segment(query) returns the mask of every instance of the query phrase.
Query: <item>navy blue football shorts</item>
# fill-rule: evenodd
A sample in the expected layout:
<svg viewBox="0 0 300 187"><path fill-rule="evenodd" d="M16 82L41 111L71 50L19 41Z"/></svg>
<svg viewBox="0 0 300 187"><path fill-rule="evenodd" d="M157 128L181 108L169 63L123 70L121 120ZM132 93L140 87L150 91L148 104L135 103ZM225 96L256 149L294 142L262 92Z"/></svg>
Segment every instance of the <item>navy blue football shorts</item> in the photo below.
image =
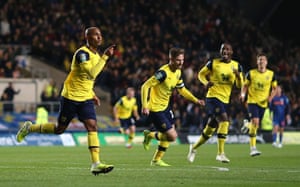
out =
<svg viewBox="0 0 300 187"><path fill-rule="evenodd" d="M175 121L174 119L174 115L172 111L168 107L166 110L157 112L150 111L150 113L148 117L149 122L154 124L155 129L161 132L165 132L172 128Z"/></svg>
<svg viewBox="0 0 300 187"><path fill-rule="evenodd" d="M219 100L215 98L206 98L206 102L205 106L207 114L210 117L215 117L221 115L223 113L227 113L227 110L228 104L224 103Z"/></svg>
<svg viewBox="0 0 300 187"><path fill-rule="evenodd" d="M120 119L120 123L122 128L127 129L131 126L135 124L135 120L131 117L130 118L124 119Z"/></svg>
<svg viewBox="0 0 300 187"><path fill-rule="evenodd" d="M250 118L259 118L261 120L263 118L265 110L265 108L261 107L256 104L250 104L249 102L248 107L248 113Z"/></svg>
<svg viewBox="0 0 300 187"><path fill-rule="evenodd" d="M58 119L60 125L68 126L71 120L76 117L81 121L89 119L93 119L96 120L96 115L94 105L94 101L93 99L85 101L80 102L71 100L63 97L61 97L60 103L60 107Z"/></svg>

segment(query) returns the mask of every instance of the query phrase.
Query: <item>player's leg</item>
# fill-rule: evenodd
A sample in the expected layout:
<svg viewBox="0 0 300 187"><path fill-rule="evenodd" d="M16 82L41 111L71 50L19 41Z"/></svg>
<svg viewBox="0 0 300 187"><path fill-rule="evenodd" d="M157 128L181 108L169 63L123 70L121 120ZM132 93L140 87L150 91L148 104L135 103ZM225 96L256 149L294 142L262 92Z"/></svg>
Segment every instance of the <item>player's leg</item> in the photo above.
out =
<svg viewBox="0 0 300 187"><path fill-rule="evenodd" d="M209 117L208 121L199 138L194 144L190 144L189 149L188 155L187 156L187 160L192 163L194 161L197 151L196 149L205 143L214 133L218 124L214 117L213 118Z"/></svg>
<svg viewBox="0 0 300 187"><path fill-rule="evenodd" d="M257 150L256 145L256 140L257 130L259 126L260 120L262 118L264 111L264 109L254 104L248 104L248 111L249 115L251 118L251 120L249 124L249 136L250 142L249 140L250 148L250 156L257 156L261 154L261 152Z"/></svg>
<svg viewBox="0 0 300 187"><path fill-rule="evenodd" d="M216 160L220 161L224 163L229 163L230 161L225 155L225 143L228 132L229 126L229 121L221 121L219 124L218 131L217 129L218 143L218 152L216 158ZM227 114L225 113L223 113L222 115L223 117L221 118L225 119L227 118Z"/></svg>
<svg viewBox="0 0 300 187"><path fill-rule="evenodd" d="M133 143L133 138L134 140L136 128L134 124L133 124L129 126L128 131L128 139L126 145L127 148L131 148Z"/></svg>
<svg viewBox="0 0 300 187"><path fill-rule="evenodd" d="M272 136L272 144L275 148L276 147L278 146L277 141L277 137L278 133L279 125L277 122L276 125L274 121L273 123Z"/></svg>
<svg viewBox="0 0 300 187"><path fill-rule="evenodd" d="M261 152L257 150L256 145L256 138L258 126L259 120L259 118L252 118L251 122L249 126L249 131L250 143L249 141L250 145L250 156L257 156L261 154Z"/></svg>
<svg viewBox="0 0 300 187"><path fill-rule="evenodd" d="M228 134L229 126L229 121L228 116L226 110L227 105L225 103L219 102L218 107L219 105L220 111L220 115L218 116L219 124L217 132L218 142L217 146L218 148L218 152L216 158L217 161L220 161L224 163L229 163L230 161L225 155L225 144L226 138Z"/></svg>
<svg viewBox="0 0 300 187"><path fill-rule="evenodd" d="M87 135L88 141L88 146L90 153L92 164L91 168L91 172L95 175L99 174L100 173L107 173L113 170L114 166L112 165L104 164L100 162L100 144L98 136L96 121L92 119L87 119L89 120L84 120L84 123L86 127L88 132L88 137Z"/></svg>
<svg viewBox="0 0 300 187"><path fill-rule="evenodd" d="M279 129L279 141L278 148L282 148L283 144L281 143L283 143L283 139L284 129L285 124L283 123L285 123L283 120L282 124Z"/></svg>
<svg viewBox="0 0 300 187"><path fill-rule="evenodd" d="M119 118L120 128L119 126L118 132L121 134L126 134L126 127L125 129L126 125L126 120L124 119Z"/></svg>
<svg viewBox="0 0 300 187"><path fill-rule="evenodd" d="M68 125L71 120L75 115L75 109L74 102L67 99L62 98L60 102L60 107L59 111L60 111L58 118L58 125L55 124L57 123L34 124L33 123L29 121L25 121L24 125L21 127L16 136L17 141L20 142L30 133L54 134L59 134L63 133L68 126Z"/></svg>
<svg viewBox="0 0 300 187"><path fill-rule="evenodd" d="M155 139L159 141L169 141L167 134L165 133L168 129L172 128L172 118L170 114L169 115L169 110L165 110L167 111L157 112L150 112L150 113L147 120L148 120L148 124L150 121L152 121L155 127L155 131L145 130L144 131L144 138L143 145L145 150L149 150L150 148L150 144L152 139Z"/></svg>
<svg viewBox="0 0 300 187"><path fill-rule="evenodd" d="M158 148L154 154L153 158L151 162L151 165L158 166L170 166L169 164L165 163L162 159L166 152L171 142L175 141L178 135L175 129L174 120L173 116L171 111L167 110L162 112L156 113L155 128L159 131L155 133L155 137L159 142Z"/></svg>
<svg viewBox="0 0 300 187"><path fill-rule="evenodd" d="M212 126L211 124L213 123L208 123L210 124L207 124L200 136L198 140L194 145L193 143L193 149L195 149L195 150L203 144L206 143L206 142L214 133L216 129L216 127L212 127L215 125Z"/></svg>
<svg viewBox="0 0 300 187"><path fill-rule="evenodd" d="M155 153L151 162L151 165L158 166L170 166L169 164L165 163L162 159L170 144L170 142L172 142L176 140L177 136L178 136L176 131L174 125L171 126L173 127L169 129L165 132L163 132L157 133L157 137L156 138L159 142L158 148L157 149ZM167 127L169 126L168 124Z"/></svg>
<svg viewBox="0 0 300 187"><path fill-rule="evenodd" d="M170 142L168 141L161 141L160 140L159 145L156 151L155 152L152 160L151 163L152 166L170 166L169 164L165 163L162 159L164 155L170 144Z"/></svg>
<svg viewBox="0 0 300 187"><path fill-rule="evenodd" d="M114 166L112 165L101 163L100 154L100 144L98 134L98 129L97 125L95 109L94 108L94 104L93 100L89 100L91 101L85 102L83 103L78 106L78 116L79 120L83 122L85 127L87 130L88 134L87 138L88 144L88 146L90 153L92 163L90 171L95 175L97 175L100 173L107 173L113 170Z"/></svg>

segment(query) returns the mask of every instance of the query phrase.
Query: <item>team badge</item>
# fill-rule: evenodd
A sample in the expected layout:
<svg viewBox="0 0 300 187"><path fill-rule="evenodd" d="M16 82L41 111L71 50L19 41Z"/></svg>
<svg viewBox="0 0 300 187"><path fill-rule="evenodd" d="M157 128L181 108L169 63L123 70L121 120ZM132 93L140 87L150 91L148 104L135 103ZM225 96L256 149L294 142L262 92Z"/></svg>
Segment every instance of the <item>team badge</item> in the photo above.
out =
<svg viewBox="0 0 300 187"><path fill-rule="evenodd" d="M81 63L82 62L87 61L87 55L83 53L81 53L79 57Z"/></svg>
<svg viewBox="0 0 300 187"><path fill-rule="evenodd" d="M158 81L159 80L163 77L163 73L160 71L156 73L155 72L155 77Z"/></svg>

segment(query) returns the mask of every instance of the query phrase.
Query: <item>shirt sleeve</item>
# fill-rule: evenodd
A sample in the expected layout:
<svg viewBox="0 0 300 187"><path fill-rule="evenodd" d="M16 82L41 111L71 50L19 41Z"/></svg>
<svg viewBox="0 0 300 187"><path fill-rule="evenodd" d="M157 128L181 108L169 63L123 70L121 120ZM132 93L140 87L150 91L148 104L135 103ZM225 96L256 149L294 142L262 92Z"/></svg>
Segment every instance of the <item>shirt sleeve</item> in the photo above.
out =
<svg viewBox="0 0 300 187"><path fill-rule="evenodd" d="M108 56L104 55L101 57L100 58L97 64L93 66L92 63L88 63L90 62L90 57L88 53L83 50L81 50L77 52L76 57L76 61L80 66L84 72L88 74L91 79L95 79L102 70L104 66L105 65L108 58Z"/></svg>
<svg viewBox="0 0 300 187"><path fill-rule="evenodd" d="M211 68L212 64L210 60L205 66L201 68L198 74L198 78L201 83L205 85L207 85L209 81L207 80L207 76L210 72L210 69L208 68Z"/></svg>
<svg viewBox="0 0 300 187"><path fill-rule="evenodd" d="M141 90L141 103L143 108L148 108L148 101L150 88L160 83L160 78L154 75L155 76L152 76L142 85Z"/></svg>

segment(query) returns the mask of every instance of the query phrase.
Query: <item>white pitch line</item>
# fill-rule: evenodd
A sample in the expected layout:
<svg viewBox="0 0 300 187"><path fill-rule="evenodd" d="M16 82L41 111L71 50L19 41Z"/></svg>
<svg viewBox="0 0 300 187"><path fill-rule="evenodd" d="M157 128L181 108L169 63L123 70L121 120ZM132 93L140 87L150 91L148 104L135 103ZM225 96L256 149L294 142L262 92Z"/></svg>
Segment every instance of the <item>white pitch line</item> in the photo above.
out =
<svg viewBox="0 0 300 187"><path fill-rule="evenodd" d="M122 167L115 166L114 170L118 170L137 171L148 171L159 170L168 171L173 170L177 171L190 170L211 170L224 171L245 170L254 169L258 171L259 172L278 172L278 170L286 170L283 168L274 169L276 168L269 169L265 169L261 170L262 169L248 168L232 168L213 166L203 166L197 165L193 167L177 168L176 166L174 167L166 167L150 166L143 168L130 168L130 166ZM86 170L90 168L88 167L50 167L30 166L19 167L13 166L0 166L0 169L49 169L58 169L77 170ZM300 170L295 168L295 170L290 169L285 172L289 173L300 173Z"/></svg>

